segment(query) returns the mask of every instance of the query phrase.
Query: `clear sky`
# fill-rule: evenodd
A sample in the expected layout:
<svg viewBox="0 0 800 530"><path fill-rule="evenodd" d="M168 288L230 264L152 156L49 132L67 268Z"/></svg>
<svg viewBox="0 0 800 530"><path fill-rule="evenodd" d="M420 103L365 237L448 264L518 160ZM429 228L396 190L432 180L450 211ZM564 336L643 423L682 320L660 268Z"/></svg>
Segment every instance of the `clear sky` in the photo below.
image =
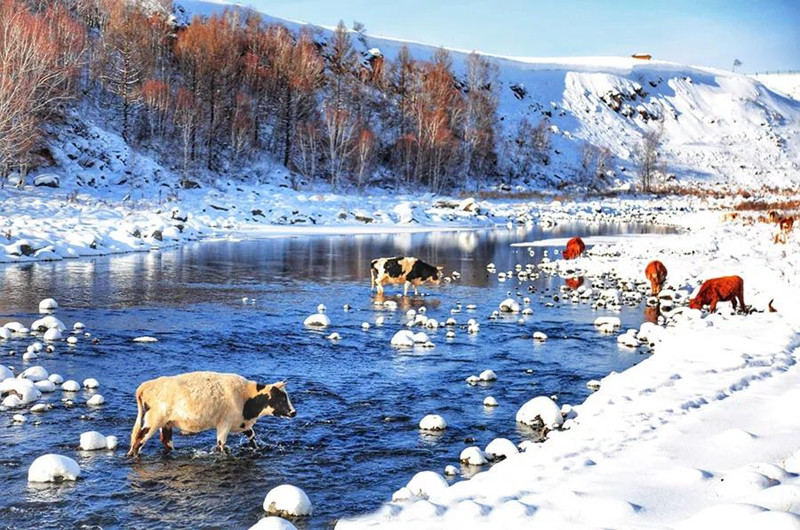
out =
<svg viewBox="0 0 800 530"><path fill-rule="evenodd" d="M392 37L465 50L476 50L499 55L542 56L628 55L638 51L650 53L656 58L690 64L711 66L730 69L735 57L742 61L741 71L750 72L782 69L800 70L800 0L564 0L558 1L530 0L239 0L244 4L273 16L331 26L342 20L350 27L355 19L365 24L369 34Z"/></svg>

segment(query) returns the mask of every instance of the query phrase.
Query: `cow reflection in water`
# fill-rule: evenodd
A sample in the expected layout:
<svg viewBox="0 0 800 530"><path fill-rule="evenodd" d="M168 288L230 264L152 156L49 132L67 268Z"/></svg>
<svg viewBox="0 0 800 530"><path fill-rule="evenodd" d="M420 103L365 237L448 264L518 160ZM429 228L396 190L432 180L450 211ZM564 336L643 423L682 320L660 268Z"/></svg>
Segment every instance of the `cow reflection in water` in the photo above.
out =
<svg viewBox="0 0 800 530"><path fill-rule="evenodd" d="M374 305L381 305L388 301L389 303L394 302L399 310L417 309L421 307L435 309L439 307L442 301L437 298L429 297L412 297L396 295L397 296L386 296L381 293L377 293L372 298Z"/></svg>
<svg viewBox="0 0 800 530"><path fill-rule="evenodd" d="M645 322L649 322L654 324L658 324L658 319L660 312L660 305L656 305L654 306L647 306L644 310L644 318Z"/></svg>
<svg viewBox="0 0 800 530"><path fill-rule="evenodd" d="M571 290L575 291L584 284L584 277L579 277L565 278L565 283Z"/></svg>

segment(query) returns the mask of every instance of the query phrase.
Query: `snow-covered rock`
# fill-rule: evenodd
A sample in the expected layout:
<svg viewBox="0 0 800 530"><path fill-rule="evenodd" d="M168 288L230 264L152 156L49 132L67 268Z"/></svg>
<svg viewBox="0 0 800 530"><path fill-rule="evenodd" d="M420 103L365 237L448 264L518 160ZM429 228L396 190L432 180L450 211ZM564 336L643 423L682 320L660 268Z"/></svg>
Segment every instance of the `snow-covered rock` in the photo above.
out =
<svg viewBox="0 0 800 530"><path fill-rule="evenodd" d="M55 299L51 298L47 298L40 301L38 307L40 312L49 312L58 309L58 304Z"/></svg>
<svg viewBox="0 0 800 530"><path fill-rule="evenodd" d="M82 386L87 389L95 389L100 387L99 383L96 379L92 378L88 378L83 381L83 382Z"/></svg>
<svg viewBox="0 0 800 530"><path fill-rule="evenodd" d="M133 342L138 343L154 343L158 342L158 339L154 337L150 336L141 336L133 339ZM74 339L74 337L70 337L70 339ZM69 338L68 341L69 343Z"/></svg>
<svg viewBox="0 0 800 530"><path fill-rule="evenodd" d="M437 473L432 471L422 471L415 474L405 487L415 496L425 499L444 491L450 486L444 477Z"/></svg>
<svg viewBox="0 0 800 530"><path fill-rule="evenodd" d="M509 298L500 303L499 308L501 312L516 313L520 311L520 306L518 302L513 299Z"/></svg>
<svg viewBox="0 0 800 530"><path fill-rule="evenodd" d="M538 396L525 403L519 410L516 415L516 421L529 426L534 426L541 423L548 428L559 428L563 423L563 418L559 407L550 397L544 396Z"/></svg>
<svg viewBox="0 0 800 530"><path fill-rule="evenodd" d="M296 526L290 522L280 517L274 516L269 516L261 519L254 525L249 528L249 530L297 530Z"/></svg>
<svg viewBox="0 0 800 530"><path fill-rule="evenodd" d="M447 427L447 423L444 418L439 415L433 414L429 414L422 418L419 424L419 428L422 430L435 431L439 431L443 430Z"/></svg>
<svg viewBox="0 0 800 530"><path fill-rule="evenodd" d="M96 431L89 431L81 434L80 437L79 447L81 450L90 451L103 449L107 449L107 440L105 436Z"/></svg>
<svg viewBox="0 0 800 530"><path fill-rule="evenodd" d="M308 516L312 515L312 503L304 491L298 487L288 484L284 484L271 489L264 499L263 506L264 511L271 514L286 516Z"/></svg>
<svg viewBox="0 0 800 530"><path fill-rule="evenodd" d="M23 371L19 376L19 377L23 379L27 379L33 382L36 382L48 379L49 373L41 366L32 366Z"/></svg>
<svg viewBox="0 0 800 530"><path fill-rule="evenodd" d="M61 385L61 390L67 392L78 392L81 388L77 381L72 380L68 380Z"/></svg>
<svg viewBox="0 0 800 530"><path fill-rule="evenodd" d="M499 405L498 401L492 396L487 396L483 401L483 405L487 407L495 407Z"/></svg>
<svg viewBox="0 0 800 530"><path fill-rule="evenodd" d="M29 468L28 473L28 482L48 482L75 481L80 476L81 472L80 467L76 461L63 455L51 454L47 454L36 458Z"/></svg>
<svg viewBox="0 0 800 530"><path fill-rule="evenodd" d="M105 398L100 394L96 394L92 396L87 400L87 405L92 406L101 406L105 404Z"/></svg>
<svg viewBox="0 0 800 530"><path fill-rule="evenodd" d="M491 382L497 380L497 376L494 371L490 369L486 369L480 373L478 377L481 381L486 382Z"/></svg>
<svg viewBox="0 0 800 530"><path fill-rule="evenodd" d="M392 337L391 342L391 346L402 347L411 347L415 345L414 333L408 330L400 330Z"/></svg>
<svg viewBox="0 0 800 530"><path fill-rule="evenodd" d="M328 316L322 313L317 313L312 315L311 315L305 319L303 325L309 327L320 327L322 328L330 326L331 322Z"/></svg>
<svg viewBox="0 0 800 530"><path fill-rule="evenodd" d="M62 340L63 336L61 330L54 328L50 328L44 333L43 338L46 341L53 342Z"/></svg>
<svg viewBox="0 0 800 530"><path fill-rule="evenodd" d="M533 338L534 342L545 342L548 338L548 337L545 333L540 331L537 331L533 333Z"/></svg>
<svg viewBox="0 0 800 530"><path fill-rule="evenodd" d="M476 466L481 466L487 464L488 460L486 455L478 446L471 446L462 450L459 457L459 461L466 464Z"/></svg>
<svg viewBox="0 0 800 530"><path fill-rule="evenodd" d="M496 438L489 443L484 451L490 458L494 460L508 457L515 454L519 453L519 450L515 444L506 438Z"/></svg>

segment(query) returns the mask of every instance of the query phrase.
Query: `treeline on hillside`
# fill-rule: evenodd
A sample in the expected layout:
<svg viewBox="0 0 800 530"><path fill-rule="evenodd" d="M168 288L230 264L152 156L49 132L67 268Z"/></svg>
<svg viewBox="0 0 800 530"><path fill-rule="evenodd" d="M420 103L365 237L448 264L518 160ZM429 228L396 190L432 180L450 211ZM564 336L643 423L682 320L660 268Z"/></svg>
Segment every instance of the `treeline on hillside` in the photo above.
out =
<svg viewBox="0 0 800 530"><path fill-rule="evenodd" d="M415 60L404 46L392 61L368 47L362 26L350 31L341 23L327 39L306 28L294 33L281 25L267 23L256 13L233 9L205 18L195 17L185 28L175 25L169 1L132 2L125 0L0 0L0 172L25 169L36 160L38 131L70 98L95 97L100 107L113 110L122 136L132 144L158 150L163 156L181 152L174 165L184 174L184 185L191 185L191 176L198 168L225 172L266 154L289 168L296 186L298 174L307 180L326 179L335 189L347 181L361 187L374 177L399 185L424 185L435 191L500 174L518 176L549 161L549 129L545 120L537 125L524 121L506 143L498 138L496 66L479 54L468 55L463 74L456 76L449 52L440 48L429 61ZM498 160L501 151L509 166L500 167Z"/></svg>

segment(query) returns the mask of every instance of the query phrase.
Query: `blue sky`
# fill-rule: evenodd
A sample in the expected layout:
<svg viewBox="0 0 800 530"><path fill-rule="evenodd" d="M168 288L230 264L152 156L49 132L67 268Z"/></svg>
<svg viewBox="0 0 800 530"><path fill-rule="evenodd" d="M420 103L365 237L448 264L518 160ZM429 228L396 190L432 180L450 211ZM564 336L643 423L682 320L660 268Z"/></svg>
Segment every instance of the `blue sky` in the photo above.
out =
<svg viewBox="0 0 800 530"><path fill-rule="evenodd" d="M394 37L455 48L505 55L532 56L627 55L640 50L650 53L656 58L684 63L729 68L736 57L743 62L741 70L747 72L783 69L800 70L800 0L661 0L564 0L560 1L520 0L489 1L467 0L239 0L267 14L324 25L334 25L341 19L350 27L355 19L364 23L371 34Z"/></svg>

